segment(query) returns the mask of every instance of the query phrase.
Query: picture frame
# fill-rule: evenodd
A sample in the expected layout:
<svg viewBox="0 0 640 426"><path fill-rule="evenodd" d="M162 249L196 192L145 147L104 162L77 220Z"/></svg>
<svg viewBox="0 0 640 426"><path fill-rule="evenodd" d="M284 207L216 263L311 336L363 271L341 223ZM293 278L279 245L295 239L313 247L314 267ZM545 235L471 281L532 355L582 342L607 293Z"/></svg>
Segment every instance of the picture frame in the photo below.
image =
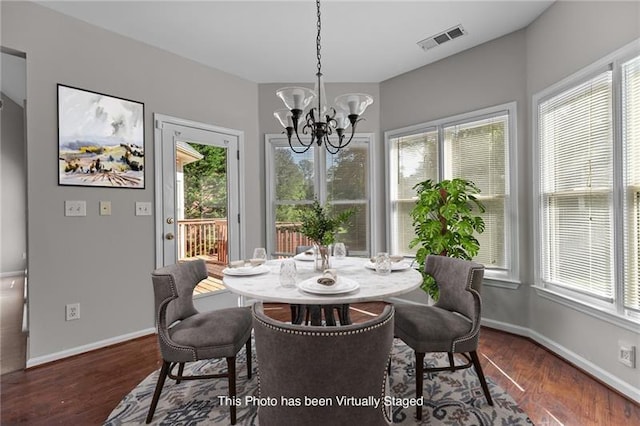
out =
<svg viewBox="0 0 640 426"><path fill-rule="evenodd" d="M82 186L139 189L145 189L145 158L144 103L65 85L57 84L58 124L58 161L59 165L58 184L64 186Z"/></svg>

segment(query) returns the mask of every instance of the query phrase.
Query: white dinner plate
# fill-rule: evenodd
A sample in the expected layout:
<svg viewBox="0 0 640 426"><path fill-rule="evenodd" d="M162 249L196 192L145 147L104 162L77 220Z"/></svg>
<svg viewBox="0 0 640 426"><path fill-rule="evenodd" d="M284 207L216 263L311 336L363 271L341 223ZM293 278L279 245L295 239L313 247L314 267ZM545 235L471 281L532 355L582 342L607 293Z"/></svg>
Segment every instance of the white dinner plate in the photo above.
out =
<svg viewBox="0 0 640 426"><path fill-rule="evenodd" d="M270 269L265 265L261 265L255 267L251 266L247 266L236 268L226 268L222 271L224 275L239 276L248 276L261 274L270 272Z"/></svg>
<svg viewBox="0 0 640 426"><path fill-rule="evenodd" d="M392 271L400 271L408 269L412 266L411 265L405 262L392 262L391 266ZM374 270L376 269L375 264L371 262L367 262L365 265L366 268Z"/></svg>
<svg viewBox="0 0 640 426"><path fill-rule="evenodd" d="M337 282L334 286L329 287L318 283L317 280L322 276L317 276L301 282L298 285L301 290L309 293L329 295L330 294L339 294L348 293L356 290L359 288L359 284L354 280L343 277L338 277Z"/></svg>
<svg viewBox="0 0 640 426"><path fill-rule="evenodd" d="M294 256L294 259L301 261L314 261L315 259L315 254L307 254L303 252L304 253L300 253Z"/></svg>

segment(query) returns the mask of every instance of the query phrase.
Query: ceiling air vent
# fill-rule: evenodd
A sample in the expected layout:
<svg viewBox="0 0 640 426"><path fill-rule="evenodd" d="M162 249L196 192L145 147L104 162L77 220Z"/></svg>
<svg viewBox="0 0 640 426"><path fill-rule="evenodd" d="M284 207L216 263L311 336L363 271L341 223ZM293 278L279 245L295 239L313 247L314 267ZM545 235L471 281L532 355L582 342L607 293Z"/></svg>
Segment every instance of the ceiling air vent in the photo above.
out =
<svg viewBox="0 0 640 426"><path fill-rule="evenodd" d="M466 34L466 32L460 24L445 31L418 42L417 44L425 51L435 47Z"/></svg>

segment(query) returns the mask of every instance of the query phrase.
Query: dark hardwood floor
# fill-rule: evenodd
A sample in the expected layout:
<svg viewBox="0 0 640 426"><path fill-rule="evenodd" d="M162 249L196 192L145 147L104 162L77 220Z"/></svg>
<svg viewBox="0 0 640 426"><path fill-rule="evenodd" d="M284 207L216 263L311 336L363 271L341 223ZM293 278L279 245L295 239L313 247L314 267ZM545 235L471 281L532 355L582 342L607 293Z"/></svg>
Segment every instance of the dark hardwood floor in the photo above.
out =
<svg viewBox="0 0 640 426"><path fill-rule="evenodd" d="M161 365L156 338L152 335L23 371L2 375L0 383L0 425L24 424L33 425L100 425L121 399L145 377ZM485 374L507 391L529 415L536 425L640 425L640 406L629 401L528 339L491 329L482 328L479 351ZM351 313L352 321L361 321L371 316L359 311L378 313L382 304L355 304ZM276 319L287 320L289 313L288 305L269 305L268 313Z"/></svg>

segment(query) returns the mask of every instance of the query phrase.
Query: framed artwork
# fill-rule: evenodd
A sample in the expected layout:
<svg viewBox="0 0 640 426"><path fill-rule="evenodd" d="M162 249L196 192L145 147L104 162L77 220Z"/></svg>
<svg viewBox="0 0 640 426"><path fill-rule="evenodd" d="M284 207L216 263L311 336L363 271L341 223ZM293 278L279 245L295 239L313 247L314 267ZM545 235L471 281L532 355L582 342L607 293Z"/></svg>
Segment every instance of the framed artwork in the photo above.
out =
<svg viewBox="0 0 640 426"><path fill-rule="evenodd" d="M59 185L85 186L144 189L144 104L134 101L58 84L57 88L58 110Z"/></svg>

